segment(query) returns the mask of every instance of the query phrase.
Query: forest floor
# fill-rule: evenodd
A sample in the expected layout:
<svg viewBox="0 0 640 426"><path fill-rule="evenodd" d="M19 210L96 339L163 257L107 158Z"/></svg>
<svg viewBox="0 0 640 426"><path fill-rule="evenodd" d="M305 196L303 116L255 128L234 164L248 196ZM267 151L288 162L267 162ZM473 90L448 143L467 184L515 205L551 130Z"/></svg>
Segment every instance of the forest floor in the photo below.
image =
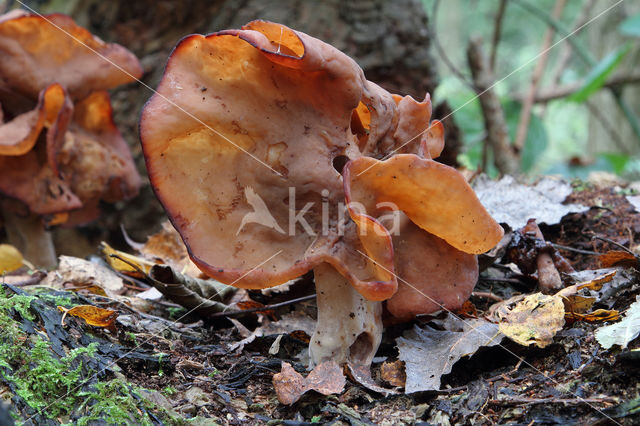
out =
<svg viewBox="0 0 640 426"><path fill-rule="evenodd" d="M313 288L307 276L283 293L243 292L247 312L230 319L223 316L207 320L161 297L135 298L149 287L140 279L125 277L123 296L115 297L94 288L96 283L74 284L74 292L52 279L36 272L29 275L23 270L4 277L0 298L0 396L10 404L0 408L0 425L13 420L18 424L274 424L299 425L316 423L353 424L638 424L640 417L640 339L632 340L624 350L617 345L606 351L595 337L595 330L608 323L593 317L577 320L565 314L565 324L545 347L525 346L505 337L501 345L479 348L456 362L450 373L442 375L440 390L405 393L396 339L417 324L424 328L433 318L421 318L413 323L387 327L371 371L377 386L370 386L347 372L344 391L326 396L310 390L291 406L279 402L272 380L284 361L306 377L306 351L315 308ZM634 250L640 230L640 216L626 198L630 191L619 187L598 188L581 182L567 201L592 207L585 212L566 215L559 224L541 227L546 240L553 243L578 272L602 268L602 254L621 249L599 236ZM468 318L484 316L496 299L537 292L535 279L509 271L501 278L484 272L472 301L475 311L466 314ZM634 315L630 307L640 293L638 262L630 254L623 263L608 267L627 280L617 291L595 302L594 307ZM87 325L96 315L71 312L73 307L90 305L104 309L103 324ZM390 379L380 370L398 364L396 379ZM273 308L286 300L303 298L297 303ZM396 393L376 392L378 385ZM251 312L264 305L266 311Z"/></svg>

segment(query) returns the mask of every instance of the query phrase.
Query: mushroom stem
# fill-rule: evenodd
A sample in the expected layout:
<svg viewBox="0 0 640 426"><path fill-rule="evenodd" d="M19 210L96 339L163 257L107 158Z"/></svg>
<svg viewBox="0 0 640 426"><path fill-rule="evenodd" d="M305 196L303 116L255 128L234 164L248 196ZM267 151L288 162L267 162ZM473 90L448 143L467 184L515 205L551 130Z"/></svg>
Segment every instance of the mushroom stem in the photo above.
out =
<svg viewBox="0 0 640 426"><path fill-rule="evenodd" d="M381 302L370 301L361 296L346 279L335 270L333 266L324 263L314 268L318 312L316 329L311 339L310 346L310 368L328 360L333 360L340 364L348 361L353 364L370 365L381 341L383 327L381 318L382 308Z"/></svg>
<svg viewBox="0 0 640 426"><path fill-rule="evenodd" d="M21 216L8 206L6 202L2 204L2 214L4 221L9 243L16 247L24 257L38 267L49 269L53 268L57 265L57 260L52 238L51 233L45 229L39 216L31 214L25 216Z"/></svg>

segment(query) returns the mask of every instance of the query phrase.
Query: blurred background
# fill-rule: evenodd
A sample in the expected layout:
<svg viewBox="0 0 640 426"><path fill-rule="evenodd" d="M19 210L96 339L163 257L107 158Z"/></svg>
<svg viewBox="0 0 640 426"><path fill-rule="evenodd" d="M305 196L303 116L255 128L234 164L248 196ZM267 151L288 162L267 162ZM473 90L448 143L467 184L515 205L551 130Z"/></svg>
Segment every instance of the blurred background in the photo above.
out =
<svg viewBox="0 0 640 426"><path fill-rule="evenodd" d="M186 34L212 32L227 28L237 28L254 19L274 20L326 41L353 57L363 67L366 77L394 93L409 94L420 100L429 92L434 103L434 117L445 121L447 150L439 161L496 176L516 173L532 179L542 174L558 174L570 179L587 179L593 171L608 172L617 179L640 180L640 17L640 1L625 0L355 0L351 1L277 0L272 1L250 0L109 0L0 0L0 13L16 8L31 8L40 13L65 13L106 41L119 43L136 53L144 67L143 81L153 88L159 83L165 62L174 45ZM117 247L125 244L120 228L121 224L134 239L142 240L158 229L165 216L146 182L136 200L104 206L100 221L77 229L56 229L55 238L59 253L81 256L94 251L98 240L108 240ZM137 133L137 123L142 106L151 94L149 89L136 83L113 90L112 97L116 121L132 149L141 173L145 173Z"/></svg>

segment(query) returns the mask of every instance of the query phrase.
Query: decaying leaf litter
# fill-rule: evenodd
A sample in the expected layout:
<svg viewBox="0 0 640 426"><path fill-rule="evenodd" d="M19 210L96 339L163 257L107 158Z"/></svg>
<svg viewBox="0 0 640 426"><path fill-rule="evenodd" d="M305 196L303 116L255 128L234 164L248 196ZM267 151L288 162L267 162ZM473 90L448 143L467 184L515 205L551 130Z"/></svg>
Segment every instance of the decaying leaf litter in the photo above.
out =
<svg viewBox="0 0 640 426"><path fill-rule="evenodd" d="M375 358L370 380L346 370L335 378L346 381L341 393L339 383L323 388L328 397L309 389L322 385L306 384L306 349L315 314L307 277L270 292L237 290L216 301L220 314L188 312L204 300L205 288L217 289L217 283L202 280L197 286L173 283L181 298L187 292L195 301L177 304L161 282L148 276L153 267L169 268L177 277L193 271L177 234L169 227L125 253L104 247L103 257L90 260L62 257L60 267L44 276L25 267L4 274L3 314L19 331L20 350L33 367L47 363L33 358L36 349L77 368L82 367L69 385L75 400L61 399L65 391L39 397L36 385L21 376L20 368L11 364L12 374L3 374L3 395L11 395L21 417L44 421L49 414L61 421L108 415L91 400L109 387L134 410L123 414L138 421L178 423L187 418L213 419L220 423L278 420L366 423L429 421L437 423L535 421L570 423L606 422L605 414L624 424L633 423L637 405L637 319L638 271L627 255L625 266L611 265L606 254L620 249L607 240L635 248L633 237L640 226L640 214L634 211L620 188L598 188L590 184L569 196L589 210L565 215L558 224L539 224L546 239L579 271L562 276L566 287L558 293L545 295L537 291L535 274L526 276L499 254L482 274L472 300L476 311L421 318L411 324L387 326L382 345ZM606 340L607 330L617 326L628 330L627 338L614 332L615 343ZM15 269L15 252L4 249L3 265ZM97 324L89 305L114 321ZM94 349L68 360L70 351L87 347ZM278 394L296 395L282 402L278 401ZM571 231L575 223L583 223L579 234ZM37 412L53 402L48 410Z"/></svg>

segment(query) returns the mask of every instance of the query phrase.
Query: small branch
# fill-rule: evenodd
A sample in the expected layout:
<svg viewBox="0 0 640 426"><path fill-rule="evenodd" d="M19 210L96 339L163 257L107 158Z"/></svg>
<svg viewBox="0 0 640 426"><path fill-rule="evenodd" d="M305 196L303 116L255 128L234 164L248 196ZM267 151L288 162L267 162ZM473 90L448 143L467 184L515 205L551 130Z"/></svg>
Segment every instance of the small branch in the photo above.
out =
<svg viewBox="0 0 640 426"><path fill-rule="evenodd" d="M517 174L519 170L519 158L510 143L505 117L499 99L493 90L494 78L492 74L488 69L482 48L480 38L470 40L467 52L468 60L474 82L474 88L478 95L483 115L487 136L486 142L491 146L494 156L494 162L499 172L503 174Z"/></svg>
<svg viewBox="0 0 640 426"><path fill-rule="evenodd" d="M555 248L573 252L588 255L594 255L598 256L601 254L596 252L578 249L558 244L553 243L549 243Z"/></svg>
<svg viewBox="0 0 640 426"><path fill-rule="evenodd" d="M493 300L498 302L502 302L504 299L492 293L488 292L472 292L472 296L475 297L488 299Z"/></svg>
<svg viewBox="0 0 640 426"><path fill-rule="evenodd" d="M556 67L552 73L551 82L552 85L557 85L571 57L572 50L570 44L563 44ZM586 0L582 7L579 15L574 22L573 27L574 31L579 29L584 26L589 19L592 11L595 4L595 0Z"/></svg>
<svg viewBox="0 0 640 426"><path fill-rule="evenodd" d="M583 28L570 31L559 21L546 14L545 11L525 0L511 0L515 3L546 23L561 35L566 37L565 40L570 44L573 49L584 62L592 68L596 66L597 62L586 47L580 43L578 39L571 34ZM622 111L637 139L640 140L640 121L629 106L622 98L619 89L609 88L617 104ZM586 22L583 27L588 24Z"/></svg>
<svg viewBox="0 0 640 426"><path fill-rule="evenodd" d="M502 24L505 11L506 10L507 0L500 0L500 4L499 4L495 19L493 36L492 37L492 42L490 54L489 69L495 74L495 65L497 53L497 50L501 35Z"/></svg>
<svg viewBox="0 0 640 426"><path fill-rule="evenodd" d="M540 79L546 67L549 52L555 32L552 27L549 27L544 36L540 55L536 62L536 65L532 74L529 89L522 106L514 143L517 150L522 150L525 143L530 121L531 113ZM552 19L558 19L561 15L566 4L566 0L557 0L552 13Z"/></svg>
<svg viewBox="0 0 640 426"><path fill-rule="evenodd" d="M607 132L610 134L612 140L620 152L627 154L631 154L628 147L624 143L618 132L604 115L602 111L591 101L587 100L585 103L585 105L594 118L596 118Z"/></svg>
<svg viewBox="0 0 640 426"><path fill-rule="evenodd" d="M549 404L562 404L566 405L589 404L600 404L617 403L618 399L614 397L603 396L599 398L577 398L573 399L561 398L515 398L493 399L489 400L488 403L494 405L526 405Z"/></svg>
<svg viewBox="0 0 640 426"><path fill-rule="evenodd" d="M207 318L223 317L235 317L242 316L246 314L270 310L306 301L315 299L317 295L313 294L314 295L309 295L279 303L268 305L263 306L245 310L239 310L215 313L207 316Z"/></svg>
<svg viewBox="0 0 640 426"><path fill-rule="evenodd" d="M583 82L577 82L560 86L556 86L542 89L537 93L534 99L535 103L544 103L561 98L567 97L577 91L583 86ZM628 84L636 84L640 83L640 73L636 73L626 74L614 76L604 83L602 87L615 89ZM514 99L521 101L524 101L526 94L517 94Z"/></svg>
<svg viewBox="0 0 640 426"><path fill-rule="evenodd" d="M473 89L473 85L467 78L453 63L448 56L446 52L440 43L437 34L437 22L436 18L440 2L439 0L435 0L433 6L431 16L431 40L442 59L445 64L454 75L469 88Z"/></svg>

